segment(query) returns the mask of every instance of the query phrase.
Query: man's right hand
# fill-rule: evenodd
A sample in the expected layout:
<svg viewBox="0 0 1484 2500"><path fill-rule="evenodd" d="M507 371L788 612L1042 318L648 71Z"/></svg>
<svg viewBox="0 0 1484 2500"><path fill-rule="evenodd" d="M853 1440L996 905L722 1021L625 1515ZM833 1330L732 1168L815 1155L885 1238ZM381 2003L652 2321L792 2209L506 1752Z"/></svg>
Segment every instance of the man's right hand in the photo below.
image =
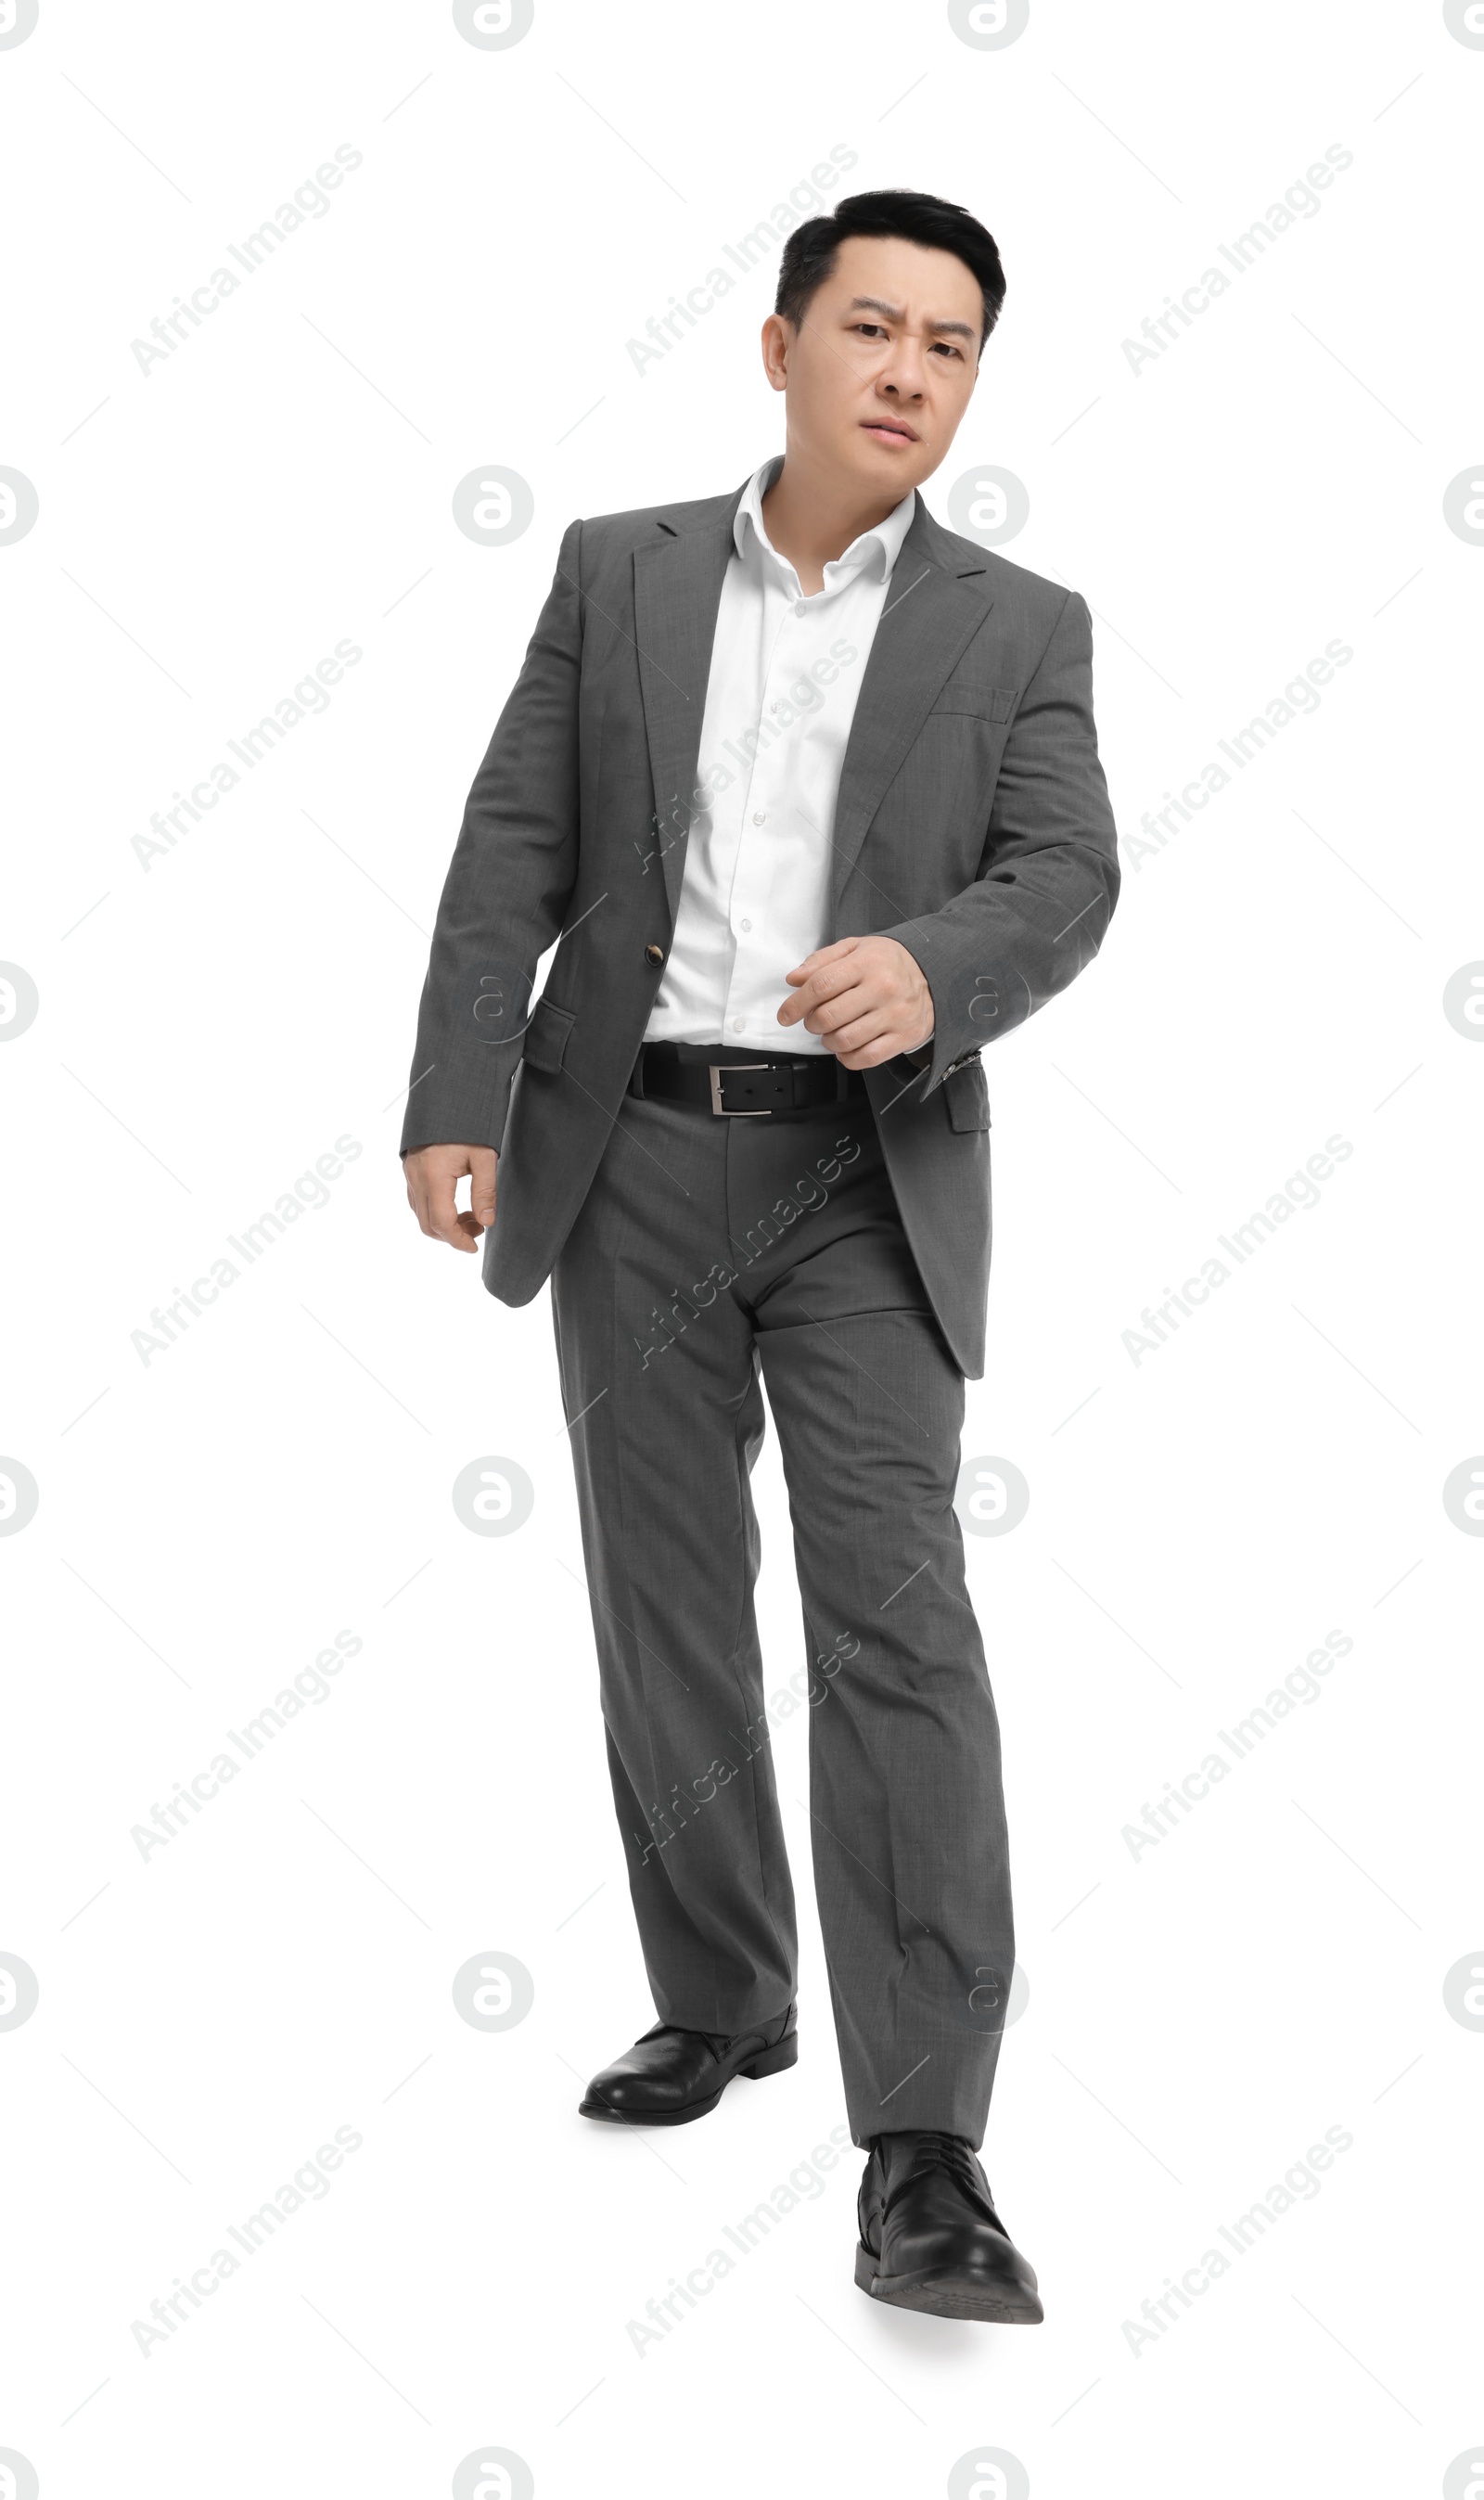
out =
<svg viewBox="0 0 1484 2500"><path fill-rule="evenodd" d="M478 1236L495 1221L497 1152L489 1147L453 1144L433 1144L408 1154L404 1159L408 1197L424 1234L464 1251L474 1252ZM461 1212L456 1205L457 1182L467 1173L472 1179L470 1209Z"/></svg>

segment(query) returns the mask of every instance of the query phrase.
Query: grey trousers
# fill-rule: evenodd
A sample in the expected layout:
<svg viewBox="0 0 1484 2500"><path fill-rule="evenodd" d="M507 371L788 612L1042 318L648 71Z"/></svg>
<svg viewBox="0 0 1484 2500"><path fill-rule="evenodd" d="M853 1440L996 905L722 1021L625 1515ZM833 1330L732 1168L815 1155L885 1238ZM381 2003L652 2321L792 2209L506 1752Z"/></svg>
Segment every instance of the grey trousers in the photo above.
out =
<svg viewBox="0 0 1484 2500"><path fill-rule="evenodd" d="M816 1891L851 2130L857 2145L890 2129L940 2127L981 2144L1014 1956L998 1726L953 1507L965 1386L925 1299L864 1100L777 1119L718 1118L693 1107L626 1097L600 1168L552 1276L557 1348L577 1478L612 1785L646 1968L661 2021L729 2035L781 2014L796 1994L797 1934L753 1598L760 1542L748 1477L765 1431L762 1381L776 1424L790 1504L807 1654L789 1697L809 1713L810 1814Z"/></svg>

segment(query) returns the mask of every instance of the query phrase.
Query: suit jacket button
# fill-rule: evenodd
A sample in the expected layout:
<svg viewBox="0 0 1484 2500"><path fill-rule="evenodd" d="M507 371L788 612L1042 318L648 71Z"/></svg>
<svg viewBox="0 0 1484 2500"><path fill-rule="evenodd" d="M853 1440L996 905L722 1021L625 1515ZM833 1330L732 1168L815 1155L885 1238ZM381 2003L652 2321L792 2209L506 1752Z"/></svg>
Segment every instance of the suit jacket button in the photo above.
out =
<svg viewBox="0 0 1484 2500"><path fill-rule="evenodd" d="M657 943L651 942L644 948L645 960L652 967L661 967L665 959L664 948Z"/></svg>

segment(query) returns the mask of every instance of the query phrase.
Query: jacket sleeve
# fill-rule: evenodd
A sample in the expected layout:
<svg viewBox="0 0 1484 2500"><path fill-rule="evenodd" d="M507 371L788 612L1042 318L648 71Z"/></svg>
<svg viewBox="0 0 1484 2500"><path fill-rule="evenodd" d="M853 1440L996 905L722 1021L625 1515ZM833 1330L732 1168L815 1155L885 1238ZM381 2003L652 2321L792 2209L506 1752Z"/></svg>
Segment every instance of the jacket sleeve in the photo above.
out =
<svg viewBox="0 0 1484 2500"><path fill-rule="evenodd" d="M1114 908L1120 882L1116 835L1092 715L1092 623L1084 599L1069 592L1015 715L1004 754L976 880L936 912L885 930L913 955L932 989L936 1017L924 1099L959 1065L1020 1023L1072 979L1097 951Z"/></svg>
<svg viewBox="0 0 1484 2500"><path fill-rule="evenodd" d="M519 1063L537 964L560 929L577 875L578 832L578 697L581 641L579 578L581 521L574 521L563 538L553 583L474 783L439 905L421 1004L400 1153L433 1143L501 1145L512 1077Z"/></svg>

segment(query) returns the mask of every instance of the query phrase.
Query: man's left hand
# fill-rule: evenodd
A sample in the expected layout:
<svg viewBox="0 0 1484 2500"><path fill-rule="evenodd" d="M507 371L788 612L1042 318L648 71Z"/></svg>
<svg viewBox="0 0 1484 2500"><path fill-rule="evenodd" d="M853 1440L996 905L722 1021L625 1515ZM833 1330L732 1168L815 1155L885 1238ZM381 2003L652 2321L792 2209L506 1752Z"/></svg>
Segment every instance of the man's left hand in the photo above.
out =
<svg viewBox="0 0 1484 2500"><path fill-rule="evenodd" d="M779 1025L802 1025L851 1069L875 1067L929 1040L935 1032L936 1014L931 990L915 959L898 940L882 936L848 937L812 953L785 976L794 992L777 1012Z"/></svg>

